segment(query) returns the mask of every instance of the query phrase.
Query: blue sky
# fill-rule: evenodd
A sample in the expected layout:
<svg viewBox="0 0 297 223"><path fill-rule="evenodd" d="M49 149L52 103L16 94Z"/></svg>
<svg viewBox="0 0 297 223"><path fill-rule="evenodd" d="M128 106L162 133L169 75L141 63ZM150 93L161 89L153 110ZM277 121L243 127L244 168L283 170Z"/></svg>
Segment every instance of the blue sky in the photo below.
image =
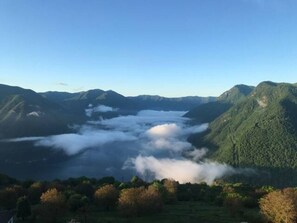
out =
<svg viewBox="0 0 297 223"><path fill-rule="evenodd" d="M218 95L236 84L241 83L255 85L264 80L270 80L278 82L297 82L297 0L86 0L0 0L0 83L20 86L38 91L56 90L72 92L97 88L105 90L112 89L124 95L157 94L165 96L206 95Z"/></svg>

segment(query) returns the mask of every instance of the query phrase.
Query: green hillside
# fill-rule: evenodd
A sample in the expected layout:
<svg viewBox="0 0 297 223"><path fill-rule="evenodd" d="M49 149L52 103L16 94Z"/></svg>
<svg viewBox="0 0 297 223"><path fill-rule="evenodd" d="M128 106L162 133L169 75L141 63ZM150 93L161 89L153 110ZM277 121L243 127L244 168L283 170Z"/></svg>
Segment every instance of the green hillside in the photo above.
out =
<svg viewBox="0 0 297 223"><path fill-rule="evenodd" d="M192 138L193 142L198 146L206 145L211 149L210 158L237 166L244 166L265 168L286 169L297 170L297 89L296 85L283 83L279 84L268 82L263 82L254 89L249 96L234 105L227 111L210 123L210 127L208 132Z"/></svg>
<svg viewBox="0 0 297 223"><path fill-rule="evenodd" d="M186 117L192 118L199 122L203 123L212 121L218 117L232 107L232 105L241 101L245 99L247 95L251 93L254 88L254 87L249 86L245 85L237 85L220 95L216 101L211 102L203 104L200 105L189 111L185 116Z"/></svg>
<svg viewBox="0 0 297 223"><path fill-rule="evenodd" d="M74 121L76 118L70 115L65 115L65 110L57 104L47 100L32 90L23 89L18 87L13 87L4 85L0 85L0 138L26 136L33 136L53 134L65 132L69 131L67 125Z"/></svg>

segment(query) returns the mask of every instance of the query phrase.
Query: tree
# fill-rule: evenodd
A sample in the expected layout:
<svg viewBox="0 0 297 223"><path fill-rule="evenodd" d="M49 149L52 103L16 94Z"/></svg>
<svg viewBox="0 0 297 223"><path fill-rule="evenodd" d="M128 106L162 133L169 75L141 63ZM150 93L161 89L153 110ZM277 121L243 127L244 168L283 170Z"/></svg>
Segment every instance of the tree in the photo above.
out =
<svg viewBox="0 0 297 223"><path fill-rule="evenodd" d="M158 192L159 191L152 186L147 189L143 187L126 189L122 190L120 195L119 202L119 209L121 213L125 216L136 216L145 214L149 214L161 211L163 202L162 203L162 198L160 193Z"/></svg>
<svg viewBox="0 0 297 223"><path fill-rule="evenodd" d="M87 196L83 196L81 200L83 205L82 206L79 210L82 215L83 215L84 223L88 222L87 221L87 214L89 210L89 206L90 200Z"/></svg>
<svg viewBox="0 0 297 223"><path fill-rule="evenodd" d="M146 214L159 212L161 211L163 207L163 203L162 196L160 192L154 186L150 185L146 190L142 191L142 192L139 196L138 200L139 206L139 213L142 214Z"/></svg>
<svg viewBox="0 0 297 223"><path fill-rule="evenodd" d="M137 176L133 176L130 181L130 182L132 186L132 187L136 187L145 186L145 182L140 178Z"/></svg>
<svg viewBox="0 0 297 223"><path fill-rule="evenodd" d="M111 176L106 176L108 177L102 177L102 178L98 180L98 184L100 185L109 184L114 184L115 182L115 178Z"/></svg>
<svg viewBox="0 0 297 223"><path fill-rule="evenodd" d="M64 203L65 200L64 197L61 192L58 192L56 188L55 188L47 190L45 193L43 193L40 198L41 202L41 203L45 204L58 205L58 206Z"/></svg>
<svg viewBox="0 0 297 223"><path fill-rule="evenodd" d="M144 188L142 187L140 188L135 188L123 189L120 194L119 201L119 209L121 213L125 216L137 216L139 211L138 199L140 194L144 191Z"/></svg>
<svg viewBox="0 0 297 223"><path fill-rule="evenodd" d="M11 188L6 188L0 191L0 207L10 210L8 209L14 209L16 206L17 199L17 195L15 191Z"/></svg>
<svg viewBox="0 0 297 223"><path fill-rule="evenodd" d="M23 221L26 217L27 217L31 215L31 207L29 203L28 198L25 196L21 197L17 200L17 217L22 218Z"/></svg>
<svg viewBox="0 0 297 223"><path fill-rule="evenodd" d="M30 202L32 205L37 204L40 202L40 198L42 194L45 190L45 185L41 182L35 182L31 184L28 190L28 198Z"/></svg>
<svg viewBox="0 0 297 223"><path fill-rule="evenodd" d="M110 210L110 208L115 207L117 201L119 196L119 192L118 191L113 185L106 185L96 190L94 197L98 205L103 206L106 210Z"/></svg>
<svg viewBox="0 0 297 223"><path fill-rule="evenodd" d="M163 180L163 184L165 188L166 192L166 203L172 203L176 202L177 198L177 189L178 183L176 181L168 179L164 179L166 180Z"/></svg>
<svg viewBox="0 0 297 223"><path fill-rule="evenodd" d="M279 190L268 193L267 195L260 199L260 208L261 212L266 219L275 223L292 223L296 222L297 218L297 193L296 189L292 188L287 188L283 190Z"/></svg>
<svg viewBox="0 0 297 223"><path fill-rule="evenodd" d="M84 220L84 222L86 222L88 209L89 201L88 197L80 195L81 194L74 194L70 196L67 202L68 206L70 211L75 212L77 212L81 214Z"/></svg>
<svg viewBox="0 0 297 223"><path fill-rule="evenodd" d="M94 189L92 185L89 181L83 181L83 182L78 185L77 185L75 189L76 193L87 196L89 199L93 199L92 198L94 194Z"/></svg>
<svg viewBox="0 0 297 223"><path fill-rule="evenodd" d="M55 188L47 190L45 193L42 194L40 199L41 201L42 206L41 207L41 214L44 222L56 222L63 212L65 204L65 198L61 192L58 192L56 188Z"/></svg>
<svg viewBox="0 0 297 223"><path fill-rule="evenodd" d="M226 194L225 198L224 199L224 203L223 201L224 206L228 209L231 215L234 216L237 214L242 212L243 203L244 199L240 194L233 192L234 193L230 193Z"/></svg>
<svg viewBox="0 0 297 223"><path fill-rule="evenodd" d="M156 180L157 181L155 181L149 186L155 188L159 193L161 196L163 201L164 200L165 202L166 198L167 194L166 195L166 190L164 186L161 182Z"/></svg>
<svg viewBox="0 0 297 223"><path fill-rule="evenodd" d="M83 196L79 194L74 194L70 196L67 202L68 206L70 211L75 212L84 206L84 203L82 197L83 199Z"/></svg>

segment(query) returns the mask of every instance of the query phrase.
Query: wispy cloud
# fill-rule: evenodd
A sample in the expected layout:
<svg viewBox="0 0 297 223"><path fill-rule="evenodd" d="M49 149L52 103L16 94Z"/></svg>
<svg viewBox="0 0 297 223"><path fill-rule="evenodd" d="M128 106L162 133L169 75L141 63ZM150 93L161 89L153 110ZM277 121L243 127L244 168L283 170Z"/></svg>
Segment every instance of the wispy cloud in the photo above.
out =
<svg viewBox="0 0 297 223"><path fill-rule="evenodd" d="M57 85L64 86L68 86L68 84L63 82L58 82Z"/></svg>

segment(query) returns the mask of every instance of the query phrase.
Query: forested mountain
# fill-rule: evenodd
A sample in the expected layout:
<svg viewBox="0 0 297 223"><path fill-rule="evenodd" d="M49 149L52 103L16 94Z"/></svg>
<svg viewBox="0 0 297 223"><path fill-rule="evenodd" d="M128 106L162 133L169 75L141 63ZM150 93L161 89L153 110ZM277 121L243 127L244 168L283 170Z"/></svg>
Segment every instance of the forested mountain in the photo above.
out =
<svg viewBox="0 0 297 223"><path fill-rule="evenodd" d="M111 90L107 91L96 89L83 92L76 93L58 92L49 92L41 93L42 96L67 108L74 109L79 112L83 113L85 108L90 104L95 106L100 104L117 108L122 112L144 110L142 109L159 110L171 110L186 111L191 109L199 105L210 102L215 101L217 97L204 97L194 96L175 98L168 98L159 96L143 95L132 97L126 97Z"/></svg>
<svg viewBox="0 0 297 223"><path fill-rule="evenodd" d="M176 110L187 111L199 105L204 104L210 102L216 101L216 97L204 97L194 96L175 98L168 98L155 95L156 96L145 95L141 95L139 96L133 97L129 97L130 101L131 100L143 109L165 110Z"/></svg>
<svg viewBox="0 0 297 223"><path fill-rule="evenodd" d="M124 96L113 91L109 90L110 91L104 91L99 89L90 90L85 92L72 93L62 92L50 92L40 93L43 97L54 102L58 104L70 112L74 112L76 114L81 115L85 115L85 110L90 107L95 107L99 105L103 105L112 107L118 109L120 114L124 114L133 112L139 110L139 106ZM108 115L106 114L98 114L101 115Z"/></svg>
<svg viewBox="0 0 297 223"><path fill-rule="evenodd" d="M48 134L61 133L67 131L67 125L75 118L70 115L65 115L65 110L57 104L45 99L37 93L31 90L24 89L17 87L13 87L4 85L0 85L0 138L7 137L30 136L34 135L36 136Z"/></svg>
<svg viewBox="0 0 297 223"><path fill-rule="evenodd" d="M246 98L246 96L250 94L254 88L255 87L244 85L237 85L220 95L216 101L214 101L207 103L202 104L189 111L185 116L190 118L194 118L197 121L202 123L206 122L210 122L225 112L230 108L236 103L241 101Z"/></svg>
<svg viewBox="0 0 297 223"><path fill-rule="evenodd" d="M53 92L37 93L31 90L4 85L0 85L0 138L4 138L26 136L37 136L64 133L71 131L68 127L73 124L80 124L91 118L97 118L100 116L108 118L120 115L134 114L138 111L144 109L169 110L186 110L194 107L202 103L214 100L216 99L212 97L194 97L172 98L166 98L158 96L150 96L126 97L111 90L105 91L98 89L75 93L59 92ZM100 112L96 107L100 105L108 106L115 110ZM97 112L90 112L88 117L86 114L86 109L95 109Z"/></svg>
<svg viewBox="0 0 297 223"><path fill-rule="evenodd" d="M262 82L247 96L236 103L229 109L209 124L209 132L190 138L196 146L206 146L211 149L210 158L237 166L243 166L280 169L288 169L297 170L297 89L296 85L283 83L278 84L270 82Z"/></svg>

